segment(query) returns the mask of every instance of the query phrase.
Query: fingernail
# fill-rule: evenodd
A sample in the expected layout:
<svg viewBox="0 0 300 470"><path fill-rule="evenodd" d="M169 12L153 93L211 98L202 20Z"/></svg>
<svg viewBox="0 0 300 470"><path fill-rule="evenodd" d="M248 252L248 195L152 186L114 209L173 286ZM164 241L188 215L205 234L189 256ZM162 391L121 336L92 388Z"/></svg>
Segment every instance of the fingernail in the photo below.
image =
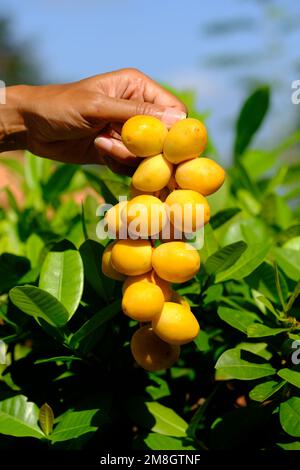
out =
<svg viewBox="0 0 300 470"><path fill-rule="evenodd" d="M170 107L169 107L167 108L166 108L162 115L161 120L168 126L166 127L171 127L173 124L179 120L185 119L187 117L186 113Z"/></svg>
<svg viewBox="0 0 300 470"><path fill-rule="evenodd" d="M100 136L96 138L94 142L97 147L98 145L102 149L108 152L110 152L112 149L113 144L110 138Z"/></svg>

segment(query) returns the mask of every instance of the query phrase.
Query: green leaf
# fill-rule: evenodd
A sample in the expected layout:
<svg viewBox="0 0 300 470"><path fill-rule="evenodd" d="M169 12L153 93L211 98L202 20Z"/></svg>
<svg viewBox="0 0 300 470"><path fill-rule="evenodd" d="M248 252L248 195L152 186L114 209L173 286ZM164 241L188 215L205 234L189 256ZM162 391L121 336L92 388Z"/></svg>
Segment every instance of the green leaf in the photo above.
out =
<svg viewBox="0 0 300 470"><path fill-rule="evenodd" d="M270 248L270 244L265 244L263 245L259 244L250 246L230 268L217 274L216 278L216 282L223 282L231 279L238 280L242 279L247 276L257 268L264 260Z"/></svg>
<svg viewBox="0 0 300 470"><path fill-rule="evenodd" d="M273 380L269 380L267 381L257 385L250 391L249 396L252 400L260 402L262 402L268 399L272 396L283 387L286 383L285 381L278 382Z"/></svg>
<svg viewBox="0 0 300 470"><path fill-rule="evenodd" d="M111 304L105 307L94 315L87 321L85 322L83 326L72 335L70 342L71 348L81 348L84 346L84 350L91 350L94 346L99 340L99 330L105 323L109 321L116 315L121 311L121 300L118 299Z"/></svg>
<svg viewBox="0 0 300 470"><path fill-rule="evenodd" d="M57 299L47 292L35 286L23 286L14 288L9 292L9 296L12 302L21 310L25 313L36 318L37 317L43 318L47 322L54 326L62 326L66 324L69 318L69 313L61 303Z"/></svg>
<svg viewBox="0 0 300 470"><path fill-rule="evenodd" d="M45 245L43 240L36 234L32 233L28 239L26 241L26 254L29 259L31 263L32 268L37 267L38 267L40 263L40 259L42 252L43 249Z"/></svg>
<svg viewBox="0 0 300 470"><path fill-rule="evenodd" d="M222 354L218 360L215 366L219 373L218 376L222 376L225 379L229 379L252 380L267 376L273 375L277 372L269 363L263 362L259 356L246 351L235 349L229 349ZM251 359L252 363L247 359Z"/></svg>
<svg viewBox="0 0 300 470"><path fill-rule="evenodd" d="M296 387L300 388L300 372L295 371L287 368L284 368L278 371L278 375L283 379Z"/></svg>
<svg viewBox="0 0 300 470"><path fill-rule="evenodd" d="M285 312L286 314L289 313L292 308L294 304L294 303L300 294L300 280L295 287L293 292L288 301Z"/></svg>
<svg viewBox="0 0 300 470"><path fill-rule="evenodd" d="M42 266L40 277L39 286L42 289L48 292L54 297L61 302L69 313L69 317L72 316L78 307L82 295L84 278L83 267L83 263L80 255L77 250L69 249L65 251L50 251L47 255Z"/></svg>
<svg viewBox="0 0 300 470"><path fill-rule="evenodd" d="M294 441L296 442L288 443L277 443L276 445L283 449L284 450L296 450L294 451L300 450L300 442L298 441Z"/></svg>
<svg viewBox="0 0 300 470"><path fill-rule="evenodd" d="M69 411L62 417L52 433L51 438L52 443L54 443L68 440L78 438L78 437L88 433L94 432L98 429L99 425L99 419L101 415L99 409L87 409L89 410L77 411Z"/></svg>
<svg viewBox="0 0 300 470"><path fill-rule="evenodd" d="M228 245L220 249L212 255L206 260L205 267L206 271L210 274L215 274L225 270L229 268L239 259L242 254L247 248L247 244L242 241L238 241L238 242Z"/></svg>
<svg viewBox="0 0 300 470"><path fill-rule="evenodd" d="M254 324L247 327L247 336L250 337L254 338L263 337L274 336L284 332L289 331L289 328L272 328L265 325L259 324Z"/></svg>
<svg viewBox="0 0 300 470"><path fill-rule="evenodd" d="M180 439L164 435L157 433L149 433L143 441L147 448L153 450L157 450L161 451L166 450L174 450L172 451L179 450L183 451L192 450L196 450L193 446L191 441L187 439Z"/></svg>
<svg viewBox="0 0 300 470"><path fill-rule="evenodd" d="M242 210L239 208L229 208L227 209L221 210L211 217L210 222L211 227L215 230L216 229L223 225L231 219Z"/></svg>
<svg viewBox="0 0 300 470"><path fill-rule="evenodd" d="M156 402L147 402L146 406L148 410L156 421L152 428L152 431L162 434L172 436L178 437L182 437L186 436L187 423L171 409Z"/></svg>
<svg viewBox="0 0 300 470"><path fill-rule="evenodd" d="M240 349L242 350L251 352L267 360L270 360L272 356L272 353L267 349L268 345L266 342L242 342L235 346L236 349Z"/></svg>
<svg viewBox="0 0 300 470"><path fill-rule="evenodd" d="M199 334L198 335L195 339L194 342L196 345L198 350L204 352L209 350L210 348L209 340L209 336L204 330L200 330Z"/></svg>
<svg viewBox="0 0 300 470"><path fill-rule="evenodd" d="M42 429L46 436L48 436L52 433L54 420L54 416L52 408L46 403L44 404L43 404L39 411L39 422Z"/></svg>
<svg viewBox="0 0 300 470"><path fill-rule="evenodd" d="M115 283L110 279L103 275L101 268L102 256L104 251L104 247L99 243L93 240L87 240L81 245L79 250L83 261L85 278L86 278L88 282L98 294L101 298L107 301L113 290Z"/></svg>
<svg viewBox="0 0 300 470"><path fill-rule="evenodd" d="M67 362L78 361L82 361L82 358L74 356L56 356L54 357L53 357L41 359L34 361L34 364L41 364L55 362L55 363L64 362L69 363Z"/></svg>
<svg viewBox="0 0 300 470"><path fill-rule="evenodd" d="M234 146L234 155L235 159L242 155L250 143L254 135L259 128L263 121L267 112L269 106L270 94L269 88L267 86L263 86L256 89L245 101L239 115L236 126L236 136Z"/></svg>
<svg viewBox="0 0 300 470"><path fill-rule="evenodd" d="M274 247L272 251L273 251L277 263L286 275L291 279L295 281L300 281L300 252L295 250L287 249L279 247Z"/></svg>
<svg viewBox="0 0 300 470"><path fill-rule="evenodd" d="M294 437L300 437L300 397L293 397L280 404L279 414L280 420L281 425L285 432L290 435Z"/></svg>
<svg viewBox="0 0 300 470"><path fill-rule="evenodd" d="M7 292L13 287L17 284L18 280L28 272L30 268L30 264L28 259L23 257L8 253L4 253L0 255L0 294Z"/></svg>
<svg viewBox="0 0 300 470"><path fill-rule="evenodd" d="M37 424L39 411L37 406L33 403L27 401L27 397L22 395L18 395L11 398L9 398L0 402L0 433L11 436L20 437L33 437L39 439L45 438L44 434Z"/></svg>
<svg viewBox="0 0 300 470"><path fill-rule="evenodd" d="M171 392L170 391L168 384L165 380L151 373L149 373L149 377L156 385L156 386L152 383L153 384L147 386L146 388L146 392L150 395L153 400L157 400L164 397L169 396Z"/></svg>
<svg viewBox="0 0 300 470"><path fill-rule="evenodd" d="M218 250L219 246L213 230L210 224L206 224L204 227L204 235L203 239L204 243L204 246L202 247L200 252L201 260L205 262L209 256L210 256L215 252Z"/></svg>
<svg viewBox="0 0 300 470"><path fill-rule="evenodd" d="M78 165L74 165L67 163L69 164L60 164L52 174L46 183L43 187L43 194L46 201L52 202L55 198L59 197L62 193L66 191L66 190L70 184L73 177L80 167Z"/></svg>
<svg viewBox="0 0 300 470"><path fill-rule="evenodd" d="M254 313L241 310L237 310L230 308L222 306L218 308L217 312L220 318L231 326L246 334L247 328L255 322L260 320L258 316Z"/></svg>

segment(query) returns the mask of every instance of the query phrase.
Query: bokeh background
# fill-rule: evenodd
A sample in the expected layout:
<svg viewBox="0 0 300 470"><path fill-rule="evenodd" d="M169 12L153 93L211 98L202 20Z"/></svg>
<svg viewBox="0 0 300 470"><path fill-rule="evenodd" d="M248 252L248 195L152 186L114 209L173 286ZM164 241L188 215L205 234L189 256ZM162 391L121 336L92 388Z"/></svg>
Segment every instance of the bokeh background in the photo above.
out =
<svg viewBox="0 0 300 470"><path fill-rule="evenodd" d="M218 0L212 1L186 0L182 2L171 0L153 0L149 2L136 0L6 0L1 0L0 23L0 78L10 84L23 82L30 83L41 83L71 81L102 72L129 66L136 67L158 80L181 90L190 90L195 93L199 110L208 114L207 124L222 159L227 163L230 158L234 128L233 124L242 101L253 87L263 82L272 85L272 106L265 124L257 137L259 145L272 145L299 125L299 108L291 103L291 82L300 76L299 42L300 38L300 3L293 0L276 1L268 0Z"/></svg>

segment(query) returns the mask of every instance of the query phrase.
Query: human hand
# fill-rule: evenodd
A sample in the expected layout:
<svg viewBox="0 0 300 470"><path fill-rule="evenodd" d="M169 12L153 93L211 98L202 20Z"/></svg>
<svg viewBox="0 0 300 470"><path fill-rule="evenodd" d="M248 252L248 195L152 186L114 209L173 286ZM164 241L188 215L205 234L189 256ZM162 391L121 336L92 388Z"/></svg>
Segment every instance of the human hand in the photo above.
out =
<svg viewBox="0 0 300 470"><path fill-rule="evenodd" d="M74 83L59 85L51 85L35 87L27 86L13 87L12 95L18 103L18 108L24 127L22 139L22 148L26 148L39 156L65 162L84 164L88 163L107 164L113 171L127 173L128 167L137 165L137 159L126 148L122 143L120 135L122 126L125 121L136 114L146 114L154 116L165 122L169 127L176 121L185 117L187 111L183 103L151 79L138 70L129 68L91 77Z"/></svg>

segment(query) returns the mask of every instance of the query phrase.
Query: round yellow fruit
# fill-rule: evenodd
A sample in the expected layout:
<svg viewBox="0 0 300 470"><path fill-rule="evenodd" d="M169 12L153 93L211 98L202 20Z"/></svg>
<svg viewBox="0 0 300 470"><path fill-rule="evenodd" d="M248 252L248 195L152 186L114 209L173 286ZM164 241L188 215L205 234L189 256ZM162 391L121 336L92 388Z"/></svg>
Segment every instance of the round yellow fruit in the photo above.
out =
<svg viewBox="0 0 300 470"><path fill-rule="evenodd" d="M187 160L195 158L201 154L205 148L207 143L207 132L203 123L196 119L188 118L176 122L169 131L164 141L163 154L171 163L177 164Z"/></svg>
<svg viewBox="0 0 300 470"><path fill-rule="evenodd" d="M152 265L158 276L167 281L174 283L183 283L193 278L200 268L200 256L196 249L189 244L182 241L173 241L171 242L164 243L154 249L152 257Z"/></svg>
<svg viewBox="0 0 300 470"><path fill-rule="evenodd" d="M179 345L187 343L195 339L200 331L199 323L191 311L184 306L173 302L165 302L164 306L160 314L152 320L152 326L153 330L162 340L175 345Z"/></svg>
<svg viewBox="0 0 300 470"><path fill-rule="evenodd" d="M180 188L192 190L196 191L205 196L209 195L217 191L222 185L225 179L225 171L219 164L209 158L201 157L181 163L176 170L175 177L176 181Z"/></svg>
<svg viewBox="0 0 300 470"><path fill-rule="evenodd" d="M122 212L122 217L126 222L129 233L141 237L151 236L159 233L168 220L165 205L161 200L151 195L140 195L129 201L126 207Z"/></svg>
<svg viewBox="0 0 300 470"><path fill-rule="evenodd" d="M168 132L167 127L158 119L154 117L146 115L137 115L127 120L123 126L121 134L122 141L129 151L135 155L141 157L146 157L162 153L163 145Z"/></svg>
<svg viewBox="0 0 300 470"><path fill-rule="evenodd" d="M161 340L153 331L151 327L145 326L135 332L131 340L131 351L134 358L138 365L148 371L157 371L166 369L170 367L178 360L180 352L180 346L169 344Z"/></svg>
<svg viewBox="0 0 300 470"><path fill-rule="evenodd" d="M123 284L122 289L123 295L128 287L136 283L146 282L148 283L152 283L156 285L160 288L163 293L164 297L164 301L170 301L173 294L173 292L171 288L170 283L158 277L154 270L149 272L138 276L131 276L127 278Z"/></svg>
<svg viewBox="0 0 300 470"><path fill-rule="evenodd" d="M164 296L162 290L156 285L150 282L145 282L137 282L127 287L124 293L122 301L122 308L124 313L131 318L140 322L146 322L150 321L161 312L164 304Z"/></svg>
<svg viewBox="0 0 300 470"><path fill-rule="evenodd" d="M136 170L132 178L133 186L139 190L146 192L154 192L160 190L166 186L172 174L173 165L161 154L160 154L143 159L140 164Z"/></svg>
<svg viewBox="0 0 300 470"><path fill-rule="evenodd" d="M170 193L165 202L168 208L168 213L170 221L177 229L187 233L193 232L209 222L210 216L210 208L208 203L204 196L197 192L192 190L176 190Z"/></svg>
<svg viewBox="0 0 300 470"><path fill-rule="evenodd" d="M104 275L112 279L121 281L124 280L125 276L113 268L111 261L112 251L112 250L115 244L115 242L108 244L105 249L102 256L102 271Z"/></svg>
<svg viewBox="0 0 300 470"><path fill-rule="evenodd" d="M128 239L124 240L117 240L114 244L111 255L111 263L113 268L119 272L128 276L136 276L147 272L152 269L152 252L153 250L151 244L148 240L137 240Z"/></svg>
<svg viewBox="0 0 300 470"><path fill-rule="evenodd" d="M107 226L108 234L112 237L118 237L120 231L123 224L121 216L122 210L126 207L127 201L121 201L121 202L117 204L107 211L106 216L105 214L105 219Z"/></svg>

